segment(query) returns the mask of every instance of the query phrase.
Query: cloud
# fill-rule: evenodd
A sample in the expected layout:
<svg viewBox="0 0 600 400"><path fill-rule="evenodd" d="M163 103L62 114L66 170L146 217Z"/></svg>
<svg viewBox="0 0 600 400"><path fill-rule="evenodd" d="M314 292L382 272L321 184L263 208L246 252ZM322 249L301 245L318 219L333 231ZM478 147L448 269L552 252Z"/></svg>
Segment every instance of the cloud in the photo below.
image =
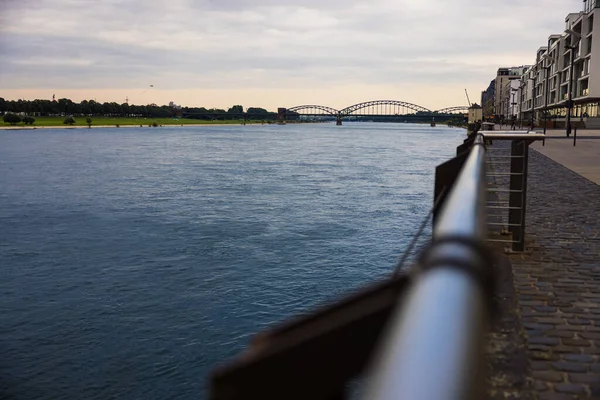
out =
<svg viewBox="0 0 600 400"><path fill-rule="evenodd" d="M486 87L498 67L531 63L537 49L545 43L548 35L562 30L566 13L580 11L581 1L545 0L541 2L460 0L375 0L371 1L273 0L171 0L135 1L107 0L92 2L81 0L54 0L24 1L6 0L0 19L0 88L10 93L56 88L75 91L112 88L121 98L123 91L144 88L151 83L173 96L179 91L225 90L230 94L289 89L284 99L273 99L263 106L292 103L309 88L317 92L325 88L360 87L362 100L368 100L385 85L396 88L420 88L430 93L431 100L424 106L434 108L465 101L455 85L461 85L476 94Z"/></svg>

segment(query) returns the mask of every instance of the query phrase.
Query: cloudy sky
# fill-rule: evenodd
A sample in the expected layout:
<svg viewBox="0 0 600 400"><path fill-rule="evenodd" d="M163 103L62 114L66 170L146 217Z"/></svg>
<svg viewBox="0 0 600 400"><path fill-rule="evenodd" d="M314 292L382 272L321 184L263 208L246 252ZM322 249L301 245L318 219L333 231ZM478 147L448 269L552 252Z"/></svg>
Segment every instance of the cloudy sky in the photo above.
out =
<svg viewBox="0 0 600 400"><path fill-rule="evenodd" d="M479 101L481 91L488 85L498 67L532 63L537 49L545 43L549 34L563 32L565 15L582 10L581 0L220 0L0 0L0 96L8 99L66 97L78 101L85 99L124 102L126 97L134 104L165 103L222 108L237 104L273 109L303 104L319 104L340 108L362 101L385 99L408 101L432 109L465 104L464 88L468 90L472 101Z"/></svg>

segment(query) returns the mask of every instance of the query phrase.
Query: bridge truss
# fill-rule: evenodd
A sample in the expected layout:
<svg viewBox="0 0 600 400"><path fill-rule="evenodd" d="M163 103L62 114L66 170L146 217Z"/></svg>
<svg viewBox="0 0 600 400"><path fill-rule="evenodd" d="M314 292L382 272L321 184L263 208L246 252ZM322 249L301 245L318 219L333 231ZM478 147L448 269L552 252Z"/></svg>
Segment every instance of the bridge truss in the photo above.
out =
<svg viewBox="0 0 600 400"><path fill-rule="evenodd" d="M302 105L293 107L287 109L287 113L296 113L301 115L314 116L323 116L321 115L330 116L336 116L341 112L338 110L330 107L318 105Z"/></svg>
<svg viewBox="0 0 600 400"><path fill-rule="evenodd" d="M372 116L379 115L383 116L398 115L405 115L418 112L429 113L432 111L422 106L406 102L393 100L376 100L374 101L363 102L345 108L339 111L343 116L347 116L351 115L356 116Z"/></svg>
<svg viewBox="0 0 600 400"><path fill-rule="evenodd" d="M437 113L441 114L460 113L467 113L469 108L469 106L452 106L454 107L449 107L434 111Z"/></svg>
<svg viewBox="0 0 600 400"><path fill-rule="evenodd" d="M327 106L312 104L301 105L292 107L285 109L287 115L293 115L334 117L340 118L354 116L358 117L363 116L398 116L414 114L423 115L432 114L430 115L441 114L467 113L469 106L456 106L444 108L433 111L425 107L412 103L394 100L375 100L371 101L358 103L344 108L340 110Z"/></svg>

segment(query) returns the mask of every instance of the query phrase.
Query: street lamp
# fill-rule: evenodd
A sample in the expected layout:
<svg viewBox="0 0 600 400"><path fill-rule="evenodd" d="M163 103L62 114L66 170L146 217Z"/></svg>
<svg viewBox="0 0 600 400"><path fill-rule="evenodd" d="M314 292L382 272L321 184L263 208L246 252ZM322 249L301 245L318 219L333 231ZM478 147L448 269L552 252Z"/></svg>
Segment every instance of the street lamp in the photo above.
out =
<svg viewBox="0 0 600 400"><path fill-rule="evenodd" d="M515 112L515 107L516 103L514 99L515 95L516 94L518 90L516 88L512 88L511 86L511 95L512 99L511 104L511 124L513 131L515 128L516 123L515 120L516 117Z"/></svg>
<svg viewBox="0 0 600 400"><path fill-rule="evenodd" d="M569 137L571 133L571 120L572 98L573 72L574 64L575 49L577 49L581 40L582 36L578 33L570 29L566 29L565 33L571 34L575 39L574 44L565 46L565 48L570 49L570 71L569 76L568 95L567 108L566 131L566 136Z"/></svg>
<svg viewBox="0 0 600 400"><path fill-rule="evenodd" d="M523 124L523 97L524 99L523 89L526 85L526 84L523 79L525 75L523 75L520 80L519 92L520 98L519 116L519 120L520 128L522 128Z"/></svg>
<svg viewBox="0 0 600 400"><path fill-rule="evenodd" d="M550 47L549 45L548 49L548 53L543 57L543 61L549 65L540 67L545 70L545 86L544 95L545 99L544 110L544 134L546 134L547 124L548 109L549 75L549 71L553 63L552 58L548 55Z"/></svg>
<svg viewBox="0 0 600 400"><path fill-rule="evenodd" d="M533 78L528 79L533 81L532 92L532 97L531 118L531 130L533 130L534 126L535 109L536 95L537 74L537 73L534 66L534 70L532 71L533 75Z"/></svg>

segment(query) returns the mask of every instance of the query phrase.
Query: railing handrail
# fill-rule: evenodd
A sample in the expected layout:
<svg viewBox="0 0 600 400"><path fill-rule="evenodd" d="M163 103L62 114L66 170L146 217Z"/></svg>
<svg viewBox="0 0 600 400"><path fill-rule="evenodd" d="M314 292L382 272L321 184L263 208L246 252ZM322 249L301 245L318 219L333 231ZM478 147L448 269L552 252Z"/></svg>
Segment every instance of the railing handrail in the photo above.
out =
<svg viewBox="0 0 600 400"><path fill-rule="evenodd" d="M417 275L410 290L402 300L390 321L373 365L372 378L365 398L381 400L396 399L445 400L480 399L484 387L482 373L484 333L489 313L488 307L493 290L489 285L492 268L492 261L482 244L487 238L486 148L484 143L489 140L509 140L527 147L529 142L545 139L544 133L525 131L484 131L476 134L466 159L439 213L433 229L433 244L422 256ZM526 185L526 151L524 158L523 185Z"/></svg>
<svg viewBox="0 0 600 400"><path fill-rule="evenodd" d="M483 338L487 317L485 293L480 281L472 271L490 269L474 244L483 242L487 234L486 218L485 157L484 134L478 134L462 169L441 210L433 232L433 245L429 252L429 268L423 270L391 320L374 365L373 375L365 398L374 399L464 400L478 398L481 382ZM436 241L461 237L463 241L445 241L437 245Z"/></svg>

